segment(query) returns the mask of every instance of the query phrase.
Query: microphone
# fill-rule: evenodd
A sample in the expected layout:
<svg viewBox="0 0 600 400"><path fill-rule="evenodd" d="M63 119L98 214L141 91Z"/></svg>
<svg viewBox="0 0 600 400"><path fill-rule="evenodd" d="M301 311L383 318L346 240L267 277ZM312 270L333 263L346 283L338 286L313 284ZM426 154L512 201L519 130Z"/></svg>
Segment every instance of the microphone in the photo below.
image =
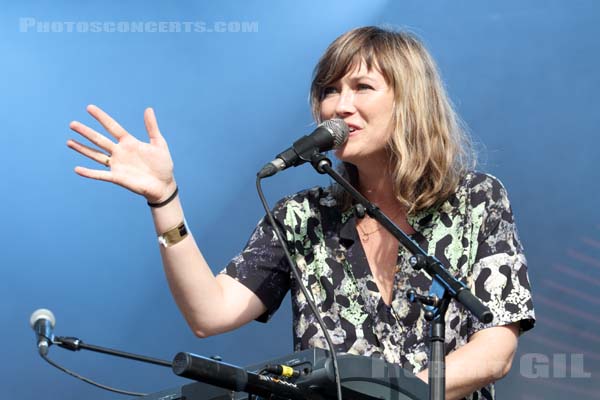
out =
<svg viewBox="0 0 600 400"><path fill-rule="evenodd" d="M47 309L38 309L31 314L30 321L30 325L33 329L36 335L38 351L43 356L47 355L49 346L51 345L54 337L53 333L53 329L55 325L55 318L52 312Z"/></svg>
<svg viewBox="0 0 600 400"><path fill-rule="evenodd" d="M238 392L245 392L267 398L272 398L272 396L294 400L314 399L307 390L299 387L294 382L255 373L233 365L190 353L179 352L173 360L172 367L173 372L179 376L227 389Z"/></svg>
<svg viewBox="0 0 600 400"><path fill-rule="evenodd" d="M309 161L314 154L331 150L339 147L345 143L348 137L349 129L346 123L341 119L331 119L323 122L309 135L303 136L298 140L288 149L276 156L274 160L264 166L257 175L260 179L271 176L282 170L293 166L297 166Z"/></svg>

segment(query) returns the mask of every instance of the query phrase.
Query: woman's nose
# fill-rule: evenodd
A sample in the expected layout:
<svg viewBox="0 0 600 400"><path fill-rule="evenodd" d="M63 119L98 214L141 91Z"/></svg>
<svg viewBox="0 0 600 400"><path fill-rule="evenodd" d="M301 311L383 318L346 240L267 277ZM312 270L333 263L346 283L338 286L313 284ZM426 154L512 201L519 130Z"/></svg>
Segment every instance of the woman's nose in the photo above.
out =
<svg viewBox="0 0 600 400"><path fill-rule="evenodd" d="M352 114L356 111L354 104L354 92L350 90L343 90L338 98L338 102L337 102L335 111L337 115L343 117Z"/></svg>

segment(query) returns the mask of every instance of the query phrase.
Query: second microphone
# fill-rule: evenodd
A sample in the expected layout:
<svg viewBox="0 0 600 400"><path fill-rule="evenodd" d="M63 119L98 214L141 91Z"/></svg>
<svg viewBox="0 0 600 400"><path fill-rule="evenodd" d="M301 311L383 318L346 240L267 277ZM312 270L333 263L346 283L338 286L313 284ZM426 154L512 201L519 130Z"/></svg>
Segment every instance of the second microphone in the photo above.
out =
<svg viewBox="0 0 600 400"><path fill-rule="evenodd" d="M297 166L309 161L315 153L325 152L339 147L345 143L348 137L349 129L346 123L341 119L331 119L323 122L310 134L302 137L298 140L288 149L277 155L275 159L264 166L257 175L261 179L275 174L280 171L293 166Z"/></svg>

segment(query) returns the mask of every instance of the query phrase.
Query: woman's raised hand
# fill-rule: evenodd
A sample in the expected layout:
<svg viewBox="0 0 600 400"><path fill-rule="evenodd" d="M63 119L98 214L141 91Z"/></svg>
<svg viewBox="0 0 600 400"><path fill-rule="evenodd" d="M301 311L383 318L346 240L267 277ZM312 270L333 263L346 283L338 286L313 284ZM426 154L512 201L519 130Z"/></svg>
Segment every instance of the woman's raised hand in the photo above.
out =
<svg viewBox="0 0 600 400"><path fill-rule="evenodd" d="M151 108L147 108L144 113L144 119L149 138L149 144L139 140L124 129L112 118L100 108L90 104L87 108L88 113L97 120L116 141L116 143L108 137L77 121L70 122L70 128L84 137L94 144L97 148L90 147L71 139L67 141L67 146L85 156L97 162L107 169L91 169L77 166L74 171L83 177L115 183L145 197L150 203L157 203L167 198L174 192L176 185L173 173L173 164L167 144L160 132L154 112Z"/></svg>

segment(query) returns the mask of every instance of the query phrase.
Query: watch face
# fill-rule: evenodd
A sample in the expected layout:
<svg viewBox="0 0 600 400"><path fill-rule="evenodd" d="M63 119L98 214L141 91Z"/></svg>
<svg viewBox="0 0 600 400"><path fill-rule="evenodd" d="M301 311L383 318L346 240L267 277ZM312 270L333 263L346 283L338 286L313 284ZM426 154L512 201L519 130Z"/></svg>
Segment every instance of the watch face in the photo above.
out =
<svg viewBox="0 0 600 400"><path fill-rule="evenodd" d="M183 222L177 227L179 235L179 236L184 237L188 234L186 233L188 233L186 224Z"/></svg>

